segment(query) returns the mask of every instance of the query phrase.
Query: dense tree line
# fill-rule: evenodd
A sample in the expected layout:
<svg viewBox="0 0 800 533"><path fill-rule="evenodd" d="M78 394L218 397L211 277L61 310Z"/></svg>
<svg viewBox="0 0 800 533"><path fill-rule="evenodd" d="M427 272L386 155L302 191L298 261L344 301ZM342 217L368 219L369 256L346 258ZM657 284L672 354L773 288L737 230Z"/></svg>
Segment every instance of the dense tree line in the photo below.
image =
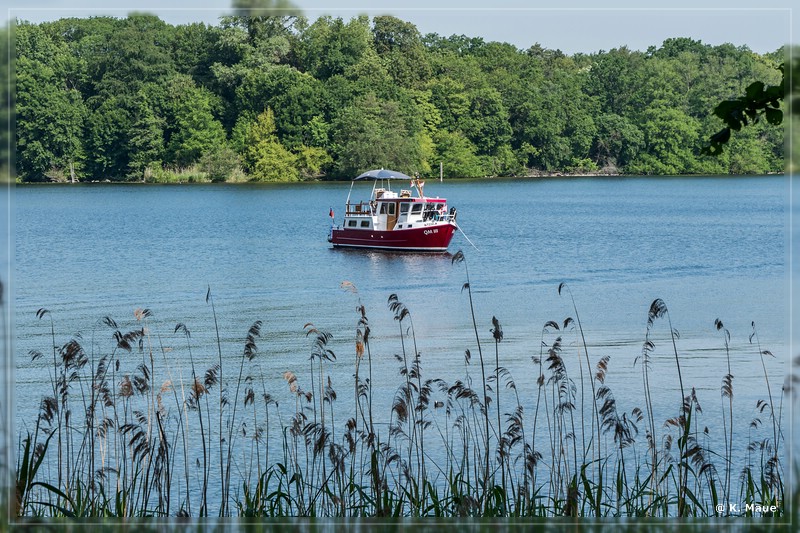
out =
<svg viewBox="0 0 800 533"><path fill-rule="evenodd" d="M708 158L701 153L708 139L723 123L711 113L719 101L739 95L754 80L778 84L783 51L763 55L732 45L711 46L686 38L675 38L642 52L624 48L570 56L535 45L523 51L512 45L463 36L421 35L414 25L394 17L320 18L312 22L301 16L264 17L226 16L215 27L201 23L172 26L151 15L133 14L124 19L105 17L63 19L39 24L19 23L16 28L16 161L20 180L166 180L171 176L213 180L303 180L324 177L347 178L367 168L386 167L427 175L438 173L440 161L447 177L523 175L540 172L599 172L660 175L766 173L783 169L783 131L763 123L738 132L722 155Z"/></svg>

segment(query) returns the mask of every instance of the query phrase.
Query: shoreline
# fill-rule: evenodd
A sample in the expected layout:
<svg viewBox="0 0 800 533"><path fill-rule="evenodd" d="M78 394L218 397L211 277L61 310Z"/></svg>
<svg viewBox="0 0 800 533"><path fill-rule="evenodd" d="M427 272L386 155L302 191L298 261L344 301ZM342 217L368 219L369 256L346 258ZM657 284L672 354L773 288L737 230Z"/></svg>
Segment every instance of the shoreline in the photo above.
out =
<svg viewBox="0 0 800 533"><path fill-rule="evenodd" d="M515 176L492 176L447 178L448 181L518 180L539 179L588 178L636 179L641 178L663 179L676 178L747 178L789 176L793 175L786 172L773 172L762 174L684 174L677 175L661 174L642 175L638 174L609 173L595 172L580 173L560 172L547 172L541 171ZM18 186L34 186L97 185L231 185L235 186L244 185L286 185L332 183L347 183L352 180L340 179L322 179L295 181L191 181L165 182L121 181L106 179L102 180L88 180L72 182L66 181L20 181L8 182ZM422 178L433 181L440 181L435 177Z"/></svg>

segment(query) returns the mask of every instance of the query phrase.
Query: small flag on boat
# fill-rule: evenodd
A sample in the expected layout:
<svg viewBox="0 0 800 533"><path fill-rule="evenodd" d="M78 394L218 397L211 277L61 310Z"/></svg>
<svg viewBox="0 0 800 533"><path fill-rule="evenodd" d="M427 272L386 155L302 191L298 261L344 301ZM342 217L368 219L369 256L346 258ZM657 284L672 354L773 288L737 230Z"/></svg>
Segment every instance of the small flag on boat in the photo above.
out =
<svg viewBox="0 0 800 533"><path fill-rule="evenodd" d="M330 208L329 214L330 218L334 218L334 212L332 208Z"/></svg>

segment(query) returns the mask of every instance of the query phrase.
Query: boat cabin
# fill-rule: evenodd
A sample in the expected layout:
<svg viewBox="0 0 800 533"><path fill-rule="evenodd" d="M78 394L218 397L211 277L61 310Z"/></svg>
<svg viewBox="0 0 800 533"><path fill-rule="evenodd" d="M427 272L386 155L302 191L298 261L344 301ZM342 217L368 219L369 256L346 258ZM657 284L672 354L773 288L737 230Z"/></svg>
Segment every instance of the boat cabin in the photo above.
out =
<svg viewBox="0 0 800 533"><path fill-rule="evenodd" d="M419 198L411 196L411 191L402 189L399 194L394 191L379 188L374 191L373 199L368 202L360 202L346 205L344 228L351 229L371 229L379 231L389 231L397 229L408 229L446 220L449 216L445 199L439 198Z"/></svg>

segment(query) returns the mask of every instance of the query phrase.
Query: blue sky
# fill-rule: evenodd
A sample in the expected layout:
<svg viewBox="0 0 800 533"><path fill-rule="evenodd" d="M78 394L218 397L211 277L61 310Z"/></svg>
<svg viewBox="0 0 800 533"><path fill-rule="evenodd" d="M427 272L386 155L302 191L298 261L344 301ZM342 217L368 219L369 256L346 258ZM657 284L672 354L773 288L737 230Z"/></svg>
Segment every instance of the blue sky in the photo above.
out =
<svg viewBox="0 0 800 533"><path fill-rule="evenodd" d="M651 45L659 45L668 37L689 37L714 45L728 42L749 47L759 53L770 52L793 40L791 0L762 0L756 9L752 0L674 0L668 3L625 0L498 0L491 2L479 2L475 0L294 0L310 19L327 13L347 19L361 13L370 15L391 14L415 23L422 33L436 32L441 35L462 34L511 43L523 49L535 44L569 53L605 50L625 45L632 49L645 50ZM7 0L8 10L1 15L6 19L15 17L36 22L70 16L85 16L103 14L123 16L130 10L153 12L172 24L200 21L214 24L229 7L230 0Z"/></svg>

